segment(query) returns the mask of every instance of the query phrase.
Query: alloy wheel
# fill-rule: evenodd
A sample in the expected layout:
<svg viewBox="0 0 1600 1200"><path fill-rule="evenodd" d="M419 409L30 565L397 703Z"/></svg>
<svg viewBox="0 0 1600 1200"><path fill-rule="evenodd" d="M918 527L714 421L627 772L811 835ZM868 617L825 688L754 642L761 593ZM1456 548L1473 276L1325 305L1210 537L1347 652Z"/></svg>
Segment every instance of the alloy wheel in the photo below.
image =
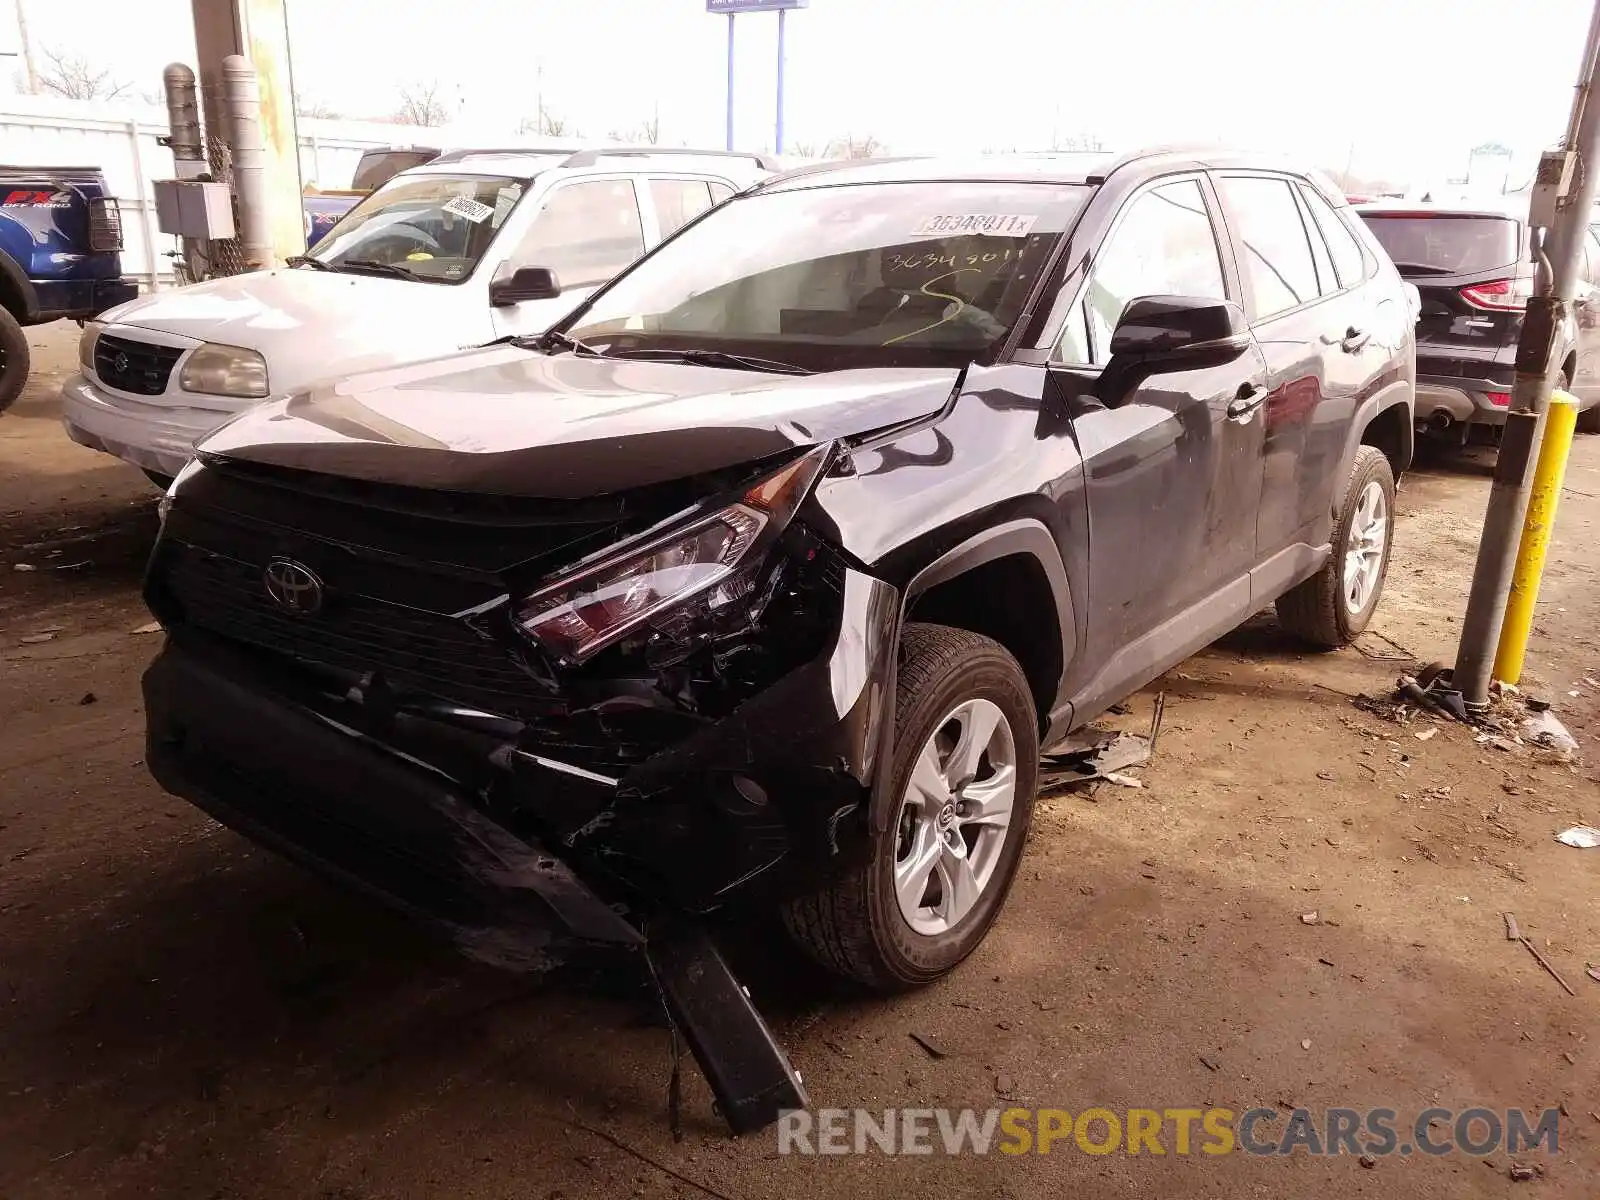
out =
<svg viewBox="0 0 1600 1200"><path fill-rule="evenodd" d="M1388 508L1383 488L1377 480L1371 480L1363 489L1351 518L1345 551L1344 574L1344 600L1347 610L1354 615L1362 612L1371 600L1382 576L1388 531Z"/></svg>
<svg viewBox="0 0 1600 1200"><path fill-rule="evenodd" d="M957 706L939 724L918 755L900 809L893 876L901 914L914 931L931 937L948 932L972 911L995 878L1012 818L1017 786L1016 738L1000 707L987 699L972 699Z"/></svg>

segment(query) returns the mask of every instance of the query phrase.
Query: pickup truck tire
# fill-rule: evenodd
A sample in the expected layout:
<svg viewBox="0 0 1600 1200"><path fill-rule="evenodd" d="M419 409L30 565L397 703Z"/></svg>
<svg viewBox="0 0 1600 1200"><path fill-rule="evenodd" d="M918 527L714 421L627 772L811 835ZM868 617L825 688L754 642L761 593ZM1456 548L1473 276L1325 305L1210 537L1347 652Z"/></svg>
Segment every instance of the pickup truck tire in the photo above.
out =
<svg viewBox="0 0 1600 1200"><path fill-rule="evenodd" d="M1366 629L1381 597L1392 545L1395 484L1391 466L1382 452L1373 446L1359 446L1337 510L1330 558L1318 573L1284 594L1275 603L1280 624L1294 636L1315 648L1330 650L1347 645ZM1359 591L1352 591L1349 569L1353 555L1358 559ZM1377 557L1369 572L1364 565Z"/></svg>
<svg viewBox="0 0 1600 1200"><path fill-rule="evenodd" d="M1600 400L1593 405L1580 412L1576 421L1576 428L1578 432L1586 434L1600 434Z"/></svg>
<svg viewBox="0 0 1600 1200"><path fill-rule="evenodd" d="M897 680L895 748L886 785L894 806L886 831L873 834L870 859L819 892L788 903L782 916L792 937L807 954L831 972L884 992L928 984L951 971L981 943L1004 903L1025 845L1037 785L1038 717L1027 681L1015 658L998 642L962 629L912 622L903 628ZM946 774L963 781L945 791Z"/></svg>
<svg viewBox="0 0 1600 1200"><path fill-rule="evenodd" d="M5 412L20 394L29 374L30 364L30 352L28 342L21 326L9 312L0 307L0 413Z"/></svg>

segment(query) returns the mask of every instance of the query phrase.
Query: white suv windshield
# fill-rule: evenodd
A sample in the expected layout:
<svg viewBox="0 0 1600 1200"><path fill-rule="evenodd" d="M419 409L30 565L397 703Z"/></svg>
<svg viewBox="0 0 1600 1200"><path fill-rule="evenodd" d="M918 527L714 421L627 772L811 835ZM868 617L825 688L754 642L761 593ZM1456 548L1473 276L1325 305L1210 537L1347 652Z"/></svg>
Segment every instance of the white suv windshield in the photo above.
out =
<svg viewBox="0 0 1600 1200"><path fill-rule="evenodd" d="M456 283L470 276L527 188L526 180L492 176L426 174L397 177L354 206L316 246L309 256L334 269L369 270L436 283Z"/></svg>
<svg viewBox="0 0 1600 1200"><path fill-rule="evenodd" d="M564 332L589 345L613 352L710 349L761 356L814 370L855 366L960 364L995 353L1006 339L1058 240L1082 208L1087 188L1049 183L934 182L848 185L763 193L734 200L688 228L619 278Z"/></svg>

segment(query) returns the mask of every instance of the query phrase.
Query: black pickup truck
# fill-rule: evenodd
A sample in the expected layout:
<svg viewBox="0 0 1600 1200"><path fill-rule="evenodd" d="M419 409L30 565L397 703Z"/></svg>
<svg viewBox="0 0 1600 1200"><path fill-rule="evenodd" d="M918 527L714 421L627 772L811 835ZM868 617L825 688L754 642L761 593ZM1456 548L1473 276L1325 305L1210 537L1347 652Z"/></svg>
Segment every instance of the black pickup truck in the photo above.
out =
<svg viewBox="0 0 1600 1200"><path fill-rule="evenodd" d="M29 347L21 327L64 318L83 320L137 295L137 284L121 276L122 233L119 208L100 169L79 167L29 167L0 165L0 413L19 396L29 372Z"/></svg>

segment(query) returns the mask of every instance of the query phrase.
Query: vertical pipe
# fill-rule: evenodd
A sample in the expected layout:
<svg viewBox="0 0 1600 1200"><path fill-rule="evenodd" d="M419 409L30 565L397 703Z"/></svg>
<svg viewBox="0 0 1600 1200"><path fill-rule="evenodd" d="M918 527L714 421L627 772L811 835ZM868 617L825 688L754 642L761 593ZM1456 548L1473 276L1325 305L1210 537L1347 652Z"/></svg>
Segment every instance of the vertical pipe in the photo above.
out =
<svg viewBox="0 0 1600 1200"><path fill-rule="evenodd" d="M1520 682L1525 656L1578 412L1578 401L1567 393L1557 393L1551 398L1515 564L1512 585L1494 664L1493 677L1516 686Z"/></svg>
<svg viewBox="0 0 1600 1200"><path fill-rule="evenodd" d="M776 72L777 85L776 106L775 155L782 155L784 151L784 135L785 49L785 27L786 10L778 9L777 67Z"/></svg>
<svg viewBox="0 0 1600 1200"><path fill-rule="evenodd" d="M185 64L174 61L163 70L163 85L169 130L167 144L173 155L178 179L192 178L206 170L206 156L201 132L200 115L195 72Z"/></svg>
<svg viewBox="0 0 1600 1200"><path fill-rule="evenodd" d="M144 252L151 292L159 290L159 270L156 258L156 241L157 231L153 215L153 198L149 190L142 161L138 120L129 120L126 125L130 142L131 158L142 233L144 242Z"/></svg>
<svg viewBox="0 0 1600 1200"><path fill-rule="evenodd" d="M222 64L223 97L232 162L233 181L239 214L239 242L247 270L259 269L272 263L272 243L266 192L266 155L260 120L260 96L255 71L243 55L227 55Z"/></svg>
<svg viewBox="0 0 1600 1200"><path fill-rule="evenodd" d="M42 91L38 70L28 26L27 18L23 0L14 0L16 20L21 44L21 52L24 62L26 82L29 94L38 94Z"/></svg>
<svg viewBox="0 0 1600 1200"><path fill-rule="evenodd" d="M1487 707L1492 669L1514 571L1518 540L1529 498L1532 472L1541 434L1540 423L1549 401L1553 375L1560 365L1551 361L1558 332L1571 320L1571 302L1576 288L1581 238L1600 186L1600 23L1600 0L1596 0L1585 48L1585 59L1570 114L1566 149L1579 153L1582 172L1577 190L1568 196L1542 241L1544 263L1535 281L1535 294L1528 301L1516 355L1516 373L1457 650L1451 683L1471 710L1480 711Z"/></svg>
<svg viewBox="0 0 1600 1200"><path fill-rule="evenodd" d="M727 100L726 123L726 149L731 152L734 148L734 96L735 74L735 13L729 12L727 19Z"/></svg>

